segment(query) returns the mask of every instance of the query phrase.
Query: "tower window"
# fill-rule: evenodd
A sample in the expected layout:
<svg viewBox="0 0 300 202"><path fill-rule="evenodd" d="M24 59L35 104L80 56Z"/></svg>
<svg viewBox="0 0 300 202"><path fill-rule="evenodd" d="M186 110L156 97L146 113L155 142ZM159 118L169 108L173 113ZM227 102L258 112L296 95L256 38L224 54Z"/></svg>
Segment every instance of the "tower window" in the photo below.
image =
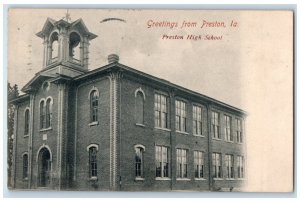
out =
<svg viewBox="0 0 300 202"><path fill-rule="evenodd" d="M59 47L58 38L58 34L59 33L55 32L51 35L50 41L51 39L51 48L50 46L51 50L50 53L51 54L49 58L50 58L50 63L55 62L58 60L58 51Z"/></svg>
<svg viewBox="0 0 300 202"><path fill-rule="evenodd" d="M71 61L76 63L80 63L80 41L81 41L80 37L77 33L73 32L70 34L69 49L69 54Z"/></svg>

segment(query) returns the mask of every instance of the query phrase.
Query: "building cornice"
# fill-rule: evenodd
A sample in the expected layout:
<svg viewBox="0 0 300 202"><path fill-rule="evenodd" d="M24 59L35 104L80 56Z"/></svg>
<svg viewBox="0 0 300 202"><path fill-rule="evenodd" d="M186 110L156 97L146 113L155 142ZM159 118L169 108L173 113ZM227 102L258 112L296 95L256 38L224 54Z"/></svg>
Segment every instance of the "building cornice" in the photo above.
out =
<svg viewBox="0 0 300 202"><path fill-rule="evenodd" d="M25 101L29 101L30 99L30 95L28 94L25 94L21 95L13 99L8 102L10 104L16 104L16 105Z"/></svg>
<svg viewBox="0 0 300 202"><path fill-rule="evenodd" d="M125 75L129 75L134 76L131 78L139 78L143 81L148 81L152 85L163 86L166 88L179 94L185 94L188 96L193 96L202 100L206 103L210 105L214 105L224 107L232 111L238 112L244 116L248 114L243 110L225 103L205 95L199 93L188 89L168 81L151 75L140 71L119 63L115 62L96 69L79 76L75 77L74 80L79 82L82 80L88 79L89 77L93 77L97 75L106 74L107 72L114 71L122 71L124 76Z"/></svg>

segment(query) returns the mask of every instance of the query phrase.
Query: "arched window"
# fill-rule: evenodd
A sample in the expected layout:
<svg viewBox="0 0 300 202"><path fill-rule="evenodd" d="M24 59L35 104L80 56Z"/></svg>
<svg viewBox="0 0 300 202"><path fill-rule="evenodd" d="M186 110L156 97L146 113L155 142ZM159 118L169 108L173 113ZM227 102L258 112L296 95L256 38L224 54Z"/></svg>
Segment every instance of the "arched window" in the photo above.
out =
<svg viewBox="0 0 300 202"><path fill-rule="evenodd" d="M89 174L90 178L96 178L97 176L97 147L93 146L92 145L89 149Z"/></svg>
<svg viewBox="0 0 300 202"><path fill-rule="evenodd" d="M59 47L57 46L59 46L58 41L58 34L59 33L55 32L51 35L51 54L50 56L51 62L54 62L58 60L58 51Z"/></svg>
<svg viewBox="0 0 300 202"><path fill-rule="evenodd" d="M47 128L51 127L52 117L52 103L50 98L48 98L46 102L46 128Z"/></svg>
<svg viewBox="0 0 300 202"><path fill-rule="evenodd" d="M136 116L136 122L142 124L144 123L144 94L140 91L139 90L136 94L136 114L135 112Z"/></svg>
<svg viewBox="0 0 300 202"><path fill-rule="evenodd" d="M23 179L27 179L28 177L28 154L27 153L23 155Z"/></svg>
<svg viewBox="0 0 300 202"><path fill-rule="evenodd" d="M135 145L135 177L138 178L143 178L144 176L144 154L145 148L142 146L137 145L136 147Z"/></svg>
<svg viewBox="0 0 300 202"><path fill-rule="evenodd" d="M46 128L45 127L45 101L44 100L40 102L40 129Z"/></svg>
<svg viewBox="0 0 300 202"><path fill-rule="evenodd" d="M70 60L71 58L73 62L80 62L80 37L77 33L73 32L70 35L69 48L69 52Z"/></svg>
<svg viewBox="0 0 300 202"><path fill-rule="evenodd" d="M24 131L24 135L28 135L29 133L29 128L30 116L29 109L26 109L25 112L25 121L24 125L25 125Z"/></svg>
<svg viewBox="0 0 300 202"><path fill-rule="evenodd" d="M99 94L97 90L93 90L90 94L90 110L91 122L97 122L98 120L98 112L99 98Z"/></svg>

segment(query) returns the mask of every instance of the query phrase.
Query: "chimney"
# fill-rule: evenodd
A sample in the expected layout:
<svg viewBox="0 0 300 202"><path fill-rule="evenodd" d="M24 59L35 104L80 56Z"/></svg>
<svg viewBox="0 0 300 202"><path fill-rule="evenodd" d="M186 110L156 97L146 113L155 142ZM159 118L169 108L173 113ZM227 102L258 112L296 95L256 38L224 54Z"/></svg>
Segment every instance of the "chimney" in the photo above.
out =
<svg viewBox="0 0 300 202"><path fill-rule="evenodd" d="M109 64L118 62L119 60L119 56L116 54L112 54L108 55L108 62Z"/></svg>

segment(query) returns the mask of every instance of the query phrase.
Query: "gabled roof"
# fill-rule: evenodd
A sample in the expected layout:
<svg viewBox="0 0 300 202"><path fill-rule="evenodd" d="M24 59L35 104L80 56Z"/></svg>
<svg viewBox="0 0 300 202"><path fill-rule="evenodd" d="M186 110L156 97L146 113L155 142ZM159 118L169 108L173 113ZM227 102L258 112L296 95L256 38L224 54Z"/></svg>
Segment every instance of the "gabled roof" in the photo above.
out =
<svg viewBox="0 0 300 202"><path fill-rule="evenodd" d="M38 72L25 86L20 90L24 92L25 92L32 89L32 88L35 84L43 81L47 78L52 78L56 77L54 76L43 74L43 72Z"/></svg>
<svg viewBox="0 0 300 202"><path fill-rule="evenodd" d="M82 19L81 18L71 23L71 27L79 26L77 27L81 28L81 30L85 32L86 35L88 35L90 40L91 40L97 37L98 36L90 32L89 31Z"/></svg>
<svg viewBox="0 0 300 202"><path fill-rule="evenodd" d="M87 35L90 40L91 40L97 37L98 36L90 32L89 31L81 18L75 21L70 23L62 19L58 21L56 21L48 17L41 31L36 34L38 37L43 38L51 33L52 30L56 27L65 26L63 27L68 27L73 28L71 27L76 27L83 33L81 34Z"/></svg>
<svg viewBox="0 0 300 202"><path fill-rule="evenodd" d="M54 26L56 21L54 19L48 18L47 19L41 31L36 34L38 37L43 38L46 34L51 32Z"/></svg>

